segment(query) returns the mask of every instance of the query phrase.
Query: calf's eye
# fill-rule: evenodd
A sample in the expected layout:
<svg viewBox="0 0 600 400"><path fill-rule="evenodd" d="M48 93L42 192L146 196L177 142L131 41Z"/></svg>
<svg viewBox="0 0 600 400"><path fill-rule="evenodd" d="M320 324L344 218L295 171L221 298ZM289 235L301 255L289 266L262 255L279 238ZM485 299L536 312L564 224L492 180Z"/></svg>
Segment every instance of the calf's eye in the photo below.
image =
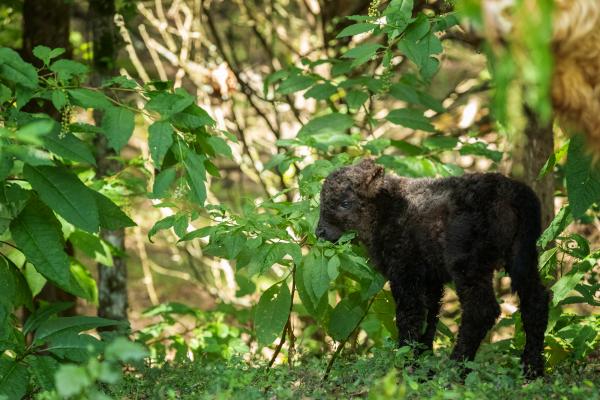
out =
<svg viewBox="0 0 600 400"><path fill-rule="evenodd" d="M347 200L340 202L340 207L344 209L348 209L351 208L351 202Z"/></svg>

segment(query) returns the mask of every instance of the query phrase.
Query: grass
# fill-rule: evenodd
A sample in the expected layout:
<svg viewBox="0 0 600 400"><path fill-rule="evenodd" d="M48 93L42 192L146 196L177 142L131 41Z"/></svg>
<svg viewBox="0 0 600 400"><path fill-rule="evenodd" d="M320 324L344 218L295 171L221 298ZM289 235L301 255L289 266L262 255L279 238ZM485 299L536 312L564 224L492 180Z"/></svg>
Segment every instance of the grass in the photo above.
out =
<svg viewBox="0 0 600 400"><path fill-rule="evenodd" d="M117 398L140 399L327 399L353 398L385 399L389 398L432 399L600 399L600 361L589 359L584 363L562 362L543 378L528 383L522 377L518 358L498 351L491 345L483 346L476 361L468 365L472 370L463 382L458 373L458 366L449 360L447 350L438 351L436 355L425 355L416 360L404 349L396 349L390 345L382 348L374 349L366 356L347 355L337 360L327 381L323 381L323 374L328 360L311 355L301 356L291 369L288 365L279 365L267 371L265 361L248 362L238 357L228 361L203 359L172 364L152 368L148 367L127 374L121 383L111 388L111 395Z"/></svg>

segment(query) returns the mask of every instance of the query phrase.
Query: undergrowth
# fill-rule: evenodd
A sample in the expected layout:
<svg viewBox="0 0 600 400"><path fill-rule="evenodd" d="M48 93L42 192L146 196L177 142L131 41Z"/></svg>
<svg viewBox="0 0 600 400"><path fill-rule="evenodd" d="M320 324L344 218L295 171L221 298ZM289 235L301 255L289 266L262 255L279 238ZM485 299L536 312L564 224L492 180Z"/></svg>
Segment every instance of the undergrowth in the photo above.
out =
<svg viewBox="0 0 600 400"><path fill-rule="evenodd" d="M522 375L518 357L500 352L491 345L483 346L477 357L476 361L467 365L471 370L464 381L460 378L458 366L448 359L449 349L442 349L415 359L407 348L395 349L391 343L381 348L375 348L368 354L359 356L348 353L337 360L327 380L323 381L323 375L328 359L312 355L301 355L292 367L285 364L268 369L264 361L246 361L238 357L228 361L203 359L168 364L161 367L149 367L126 374L125 379L118 385L113 387L110 394L116 398L139 399L328 399L354 398L384 399L388 398L425 399L600 399L600 361L591 359L584 362L563 362L543 378L530 382L525 381Z"/></svg>

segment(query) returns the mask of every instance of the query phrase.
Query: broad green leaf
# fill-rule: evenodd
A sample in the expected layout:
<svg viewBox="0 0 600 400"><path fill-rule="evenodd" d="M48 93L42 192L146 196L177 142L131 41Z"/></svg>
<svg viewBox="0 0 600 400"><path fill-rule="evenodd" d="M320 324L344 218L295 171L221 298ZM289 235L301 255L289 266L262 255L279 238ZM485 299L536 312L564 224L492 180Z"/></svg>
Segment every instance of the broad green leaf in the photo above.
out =
<svg viewBox="0 0 600 400"><path fill-rule="evenodd" d="M344 53L342 57L347 58L360 59L365 58L369 58L375 55L376 51L384 47L382 45L375 43L366 43L357 46L351 49Z"/></svg>
<svg viewBox="0 0 600 400"><path fill-rule="evenodd" d="M276 90L276 92L285 95L297 92L306 89L316 82L316 78L311 76L301 75L294 75L281 81L279 85Z"/></svg>
<svg viewBox="0 0 600 400"><path fill-rule="evenodd" d="M404 108L390 111L386 117L387 120L395 124L404 126L408 128L421 130L425 131L434 132L435 128L431 124L428 118L423 115L422 111L411 109Z"/></svg>
<svg viewBox="0 0 600 400"><path fill-rule="evenodd" d="M50 336L47 340L47 346L46 350L59 357L59 358L82 363L88 360L92 354L102 349L103 343L91 335L83 334L72 330Z"/></svg>
<svg viewBox="0 0 600 400"><path fill-rule="evenodd" d="M127 109L120 107L111 107L106 110L102 122L102 126L103 132L108 139L109 145L118 152L127 144L132 134L135 127L135 116L133 112Z"/></svg>
<svg viewBox="0 0 600 400"><path fill-rule="evenodd" d="M206 171L204 165L205 156L197 154L191 151L187 151L186 157L183 161L186 172L186 179L191 190L191 195L193 199L201 205L204 205L206 198L206 189L205 185L206 175Z"/></svg>
<svg viewBox="0 0 600 400"><path fill-rule="evenodd" d="M32 295L28 285L23 275L13 262L1 255L0 256L0 293L3 293L0 297L0 305L3 305L8 311L13 311L13 309L22 305L26 305L29 309L33 309L32 300Z"/></svg>
<svg viewBox="0 0 600 400"><path fill-rule="evenodd" d="M272 286L263 293L256 308L254 323L258 341L261 346L269 345L282 333L288 319L292 299L289 289L285 281L283 281Z"/></svg>
<svg viewBox="0 0 600 400"><path fill-rule="evenodd" d="M347 104L350 109L358 109L368 100L369 96L367 92L359 90L350 90L346 95L345 99Z"/></svg>
<svg viewBox="0 0 600 400"><path fill-rule="evenodd" d="M353 126L354 122L350 115L338 113L332 113L326 115L314 118L301 128L298 133L298 137L309 136L317 134L340 134L344 133Z"/></svg>
<svg viewBox="0 0 600 400"><path fill-rule="evenodd" d="M26 165L23 170L25 178L29 181L33 189L37 191L41 199L49 206L69 222L78 227L89 232L94 232L98 231L100 223L98 209L94 195L94 191L90 189L81 182L78 177L65 169L60 167L40 166L32 166Z"/></svg>
<svg viewBox="0 0 600 400"><path fill-rule="evenodd" d="M55 388L54 383L54 373L59 369L59 364L53 357L41 355L35 355L26 358L26 361L30 368L29 369L35 379L38 386L43 390L52 390Z"/></svg>
<svg viewBox="0 0 600 400"><path fill-rule="evenodd" d="M591 155L589 155L586 149L585 139L580 134L571 138L568 153L565 171L567 186L567 192L573 217L578 218L584 215L588 208L594 203L600 201L600 167L593 164Z"/></svg>
<svg viewBox="0 0 600 400"><path fill-rule="evenodd" d="M5 85L1 83L0 84L0 104L4 103L8 101L12 98L12 92L10 88Z"/></svg>
<svg viewBox="0 0 600 400"><path fill-rule="evenodd" d="M543 250L562 233L566 228L573 220L569 205L568 205L561 208L560 210L553 219L548 227L544 231L538 240L538 244Z"/></svg>
<svg viewBox="0 0 600 400"><path fill-rule="evenodd" d="M29 382L29 374L27 366L23 362L18 362L11 358L4 356L0 356L0 398L4 398L10 400L17 400L22 398L26 394Z"/></svg>
<svg viewBox="0 0 600 400"><path fill-rule="evenodd" d="M68 285L70 277L69 260L65 252L62 232L58 221L51 210L36 197L32 197L18 216L10 224L11 235L17 246L42 275L49 279L62 285Z"/></svg>
<svg viewBox="0 0 600 400"><path fill-rule="evenodd" d="M52 303L45 305L40 305L38 309L33 312L27 319L24 324L23 329L24 334L28 334L33 331L37 329L39 325L51 319L51 317L59 313L68 309L74 305L70 302L58 302L56 303Z"/></svg>
<svg viewBox="0 0 600 400"><path fill-rule="evenodd" d="M81 393L84 389L92 385L93 383L86 371L85 367L72 364L64 364L66 365L61 365L55 375L56 388L59 396L66 399Z"/></svg>
<svg viewBox="0 0 600 400"><path fill-rule="evenodd" d="M154 224L148 233L148 239L152 244L152 237L157 233L162 230L169 229L173 227L176 221L176 215L170 215L154 223ZM190 239L183 238L180 240L188 240ZM192 233L194 232L189 232Z"/></svg>
<svg viewBox="0 0 600 400"><path fill-rule="evenodd" d="M78 62L66 59L61 59L52 63L49 68L52 71L57 73L58 79L65 82L69 80L74 77L78 77L80 78L84 76L89 72L87 66Z"/></svg>
<svg viewBox="0 0 600 400"><path fill-rule="evenodd" d="M473 143L462 143L462 144L458 152L462 155L473 155L482 156L487 158L496 162L500 162L502 158L503 153L499 151L490 149L486 143L480 141Z"/></svg>
<svg viewBox="0 0 600 400"><path fill-rule="evenodd" d="M207 139L207 143L212 147L215 152L215 154L219 154L224 156L228 158L232 158L232 153L231 149L225 140L220 137L216 136L211 136Z"/></svg>
<svg viewBox="0 0 600 400"><path fill-rule="evenodd" d="M38 45L33 49L33 53L35 57L43 61L45 65L49 64L50 60L59 56L65 52L65 48L59 48L51 49L48 47L42 45Z"/></svg>
<svg viewBox="0 0 600 400"><path fill-rule="evenodd" d="M190 131L205 126L212 126L216 123L205 110L195 104L192 104L180 112L178 112L171 117L170 120L177 129Z"/></svg>
<svg viewBox="0 0 600 400"><path fill-rule="evenodd" d="M136 223L132 220L110 199L104 195L96 191L92 191L99 214L99 223L101 227L110 230L114 230L129 227L136 226Z"/></svg>
<svg viewBox="0 0 600 400"><path fill-rule="evenodd" d="M571 291L580 283L585 274L584 272L570 272L570 273L562 277L553 285L551 289L553 293L552 299L552 303L557 306L561 301L566 298Z"/></svg>
<svg viewBox="0 0 600 400"><path fill-rule="evenodd" d="M325 82L327 83L323 83L315 85L304 94L304 98L313 98L317 100L326 100L328 99L337 92L337 88L329 82Z"/></svg>
<svg viewBox="0 0 600 400"><path fill-rule="evenodd" d="M342 299L332 311L329 323L328 332L334 340L341 341L347 338L355 329L363 317L365 313L360 300L360 296L354 296L352 295Z"/></svg>
<svg viewBox="0 0 600 400"><path fill-rule="evenodd" d="M449 150L454 149L458 143L458 138L450 136L433 136L426 138L423 142L424 146L430 149Z"/></svg>
<svg viewBox="0 0 600 400"><path fill-rule="evenodd" d="M322 250L318 249L313 249L303 258L303 275L299 278L303 280L303 285L311 298L313 304L318 304L329 289L330 280L327 269L327 263L328 261L325 257Z"/></svg>
<svg viewBox="0 0 600 400"><path fill-rule="evenodd" d="M91 108L95 109L104 110L112 107L112 103L108 99L102 92L84 88L76 88L67 90L68 94L73 100L73 104L77 105L83 108Z"/></svg>
<svg viewBox="0 0 600 400"><path fill-rule="evenodd" d="M38 145L42 144L42 138L53 130L58 125L55 121L48 118L40 118L34 120L31 122L24 125L15 132L16 139L22 142L31 144Z"/></svg>
<svg viewBox="0 0 600 400"><path fill-rule="evenodd" d="M108 266L113 266L113 260L110 248L108 244L97 236L80 230L77 230L69 236L69 240L75 248L81 251L86 255L98 263Z"/></svg>
<svg viewBox="0 0 600 400"><path fill-rule="evenodd" d="M43 141L46 148L62 158L73 161L96 165L96 160L89 147L85 142L70 133L66 133L60 134L60 128L58 127L43 137Z"/></svg>
<svg viewBox="0 0 600 400"><path fill-rule="evenodd" d="M185 91L181 91L177 93L160 92L157 94L152 96L150 100L146 103L145 108L147 110L159 113L164 118L168 118L184 110L194 103L194 98Z"/></svg>
<svg viewBox="0 0 600 400"><path fill-rule="evenodd" d="M168 190L171 185L174 181L176 176L176 172L177 172L175 167L171 167L161 171L155 178L151 195L152 198L162 198L168 196Z"/></svg>
<svg viewBox="0 0 600 400"><path fill-rule="evenodd" d="M357 35L363 33L371 31L379 25L369 23L358 23L349 26L343 29L335 38L340 38L344 37Z"/></svg>
<svg viewBox="0 0 600 400"><path fill-rule="evenodd" d="M149 134L148 143L152 159L156 168L159 169L166 154L173 142L173 129L170 123L165 121L158 121L151 124L148 130Z"/></svg>
<svg viewBox="0 0 600 400"><path fill-rule="evenodd" d="M33 65L25 62L18 53L11 49L4 47L0 47L0 77L16 84L19 84L27 88L34 89L38 87L38 76L36 70Z"/></svg>
<svg viewBox="0 0 600 400"><path fill-rule="evenodd" d="M87 300L91 303L97 305L98 303L98 291L95 279L91 275L87 268L77 261L73 261L70 265L71 278L68 286L62 288L65 290L77 296Z"/></svg>
<svg viewBox="0 0 600 400"><path fill-rule="evenodd" d="M105 352L105 356L107 360L126 362L133 362L142 360L149 355L147 351L142 344L131 341L123 337L118 337L107 346Z"/></svg>
<svg viewBox="0 0 600 400"><path fill-rule="evenodd" d="M69 332L81 332L101 327L120 325L124 323L123 322L96 317L86 316L75 316L73 317L61 317L42 322L36 331L34 341L39 342L52 336Z"/></svg>

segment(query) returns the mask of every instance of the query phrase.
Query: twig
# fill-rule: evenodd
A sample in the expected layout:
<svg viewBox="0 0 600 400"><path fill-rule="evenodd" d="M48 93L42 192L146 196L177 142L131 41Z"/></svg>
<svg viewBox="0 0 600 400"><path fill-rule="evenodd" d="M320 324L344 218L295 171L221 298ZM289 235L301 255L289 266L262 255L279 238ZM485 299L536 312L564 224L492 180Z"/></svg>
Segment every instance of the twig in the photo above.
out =
<svg viewBox="0 0 600 400"><path fill-rule="evenodd" d="M134 229L138 251L143 272L144 276L143 281L146 287L150 301L154 306L159 304L159 300L154 286L152 274L150 270L147 252L146 251L139 226L136 226Z"/></svg>
<svg viewBox="0 0 600 400"><path fill-rule="evenodd" d="M324 382L328 379L330 372L335 361L343 349L348 340L354 333L359 327L362 322L367 315L371 306L374 301L376 296L373 296L370 301L364 314L358 322L350 334L343 340L339 343L338 347L329 362L327 366L323 380Z"/></svg>
<svg viewBox="0 0 600 400"><path fill-rule="evenodd" d="M280 352L285 342L286 333L290 332L290 347L292 354L293 352L294 338L293 333L291 330L291 315L293 307L293 303L295 291L295 278L296 268L294 263L291 274L292 276L292 280L291 301L287 320L281 335L281 339L269 363L267 370L271 368ZM288 362L291 368L291 361ZM288 353L288 358L290 357L290 353Z"/></svg>

